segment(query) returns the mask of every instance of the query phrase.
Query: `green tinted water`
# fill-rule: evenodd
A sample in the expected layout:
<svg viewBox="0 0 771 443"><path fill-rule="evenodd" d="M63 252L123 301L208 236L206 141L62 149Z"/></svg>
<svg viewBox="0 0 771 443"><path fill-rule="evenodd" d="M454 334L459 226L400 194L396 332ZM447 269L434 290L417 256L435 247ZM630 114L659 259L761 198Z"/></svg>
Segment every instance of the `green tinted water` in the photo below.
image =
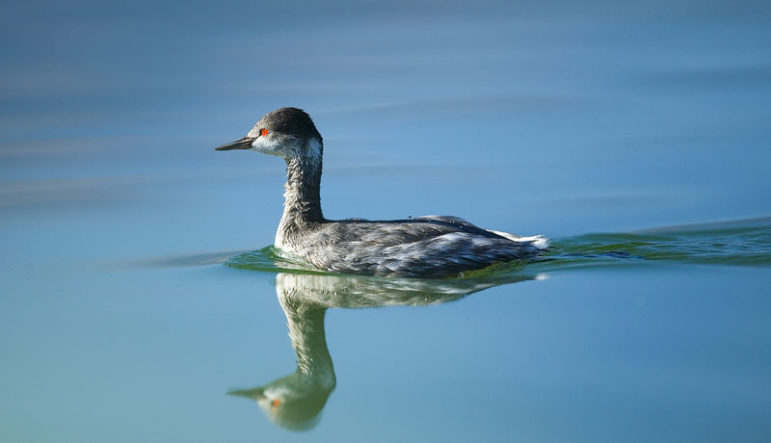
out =
<svg viewBox="0 0 771 443"><path fill-rule="evenodd" d="M660 261L676 264L681 263L750 266L762 266L771 264L771 219L765 218L740 221L657 229L634 233L588 234L552 240L549 249L536 260L500 264L488 269L468 273L459 277L501 277L506 274L529 274L548 271L555 272L568 268L590 266L635 264ZM234 268L270 272L286 272L319 273L300 262L289 261L273 247L269 246L259 250L239 254L228 258L225 264Z"/></svg>
<svg viewBox="0 0 771 443"><path fill-rule="evenodd" d="M685 226L625 234L591 234L559 239L553 242L548 251L536 260L504 263L453 278L431 280L335 275L318 272L286 259L273 246L227 258L226 265L238 269L276 273L276 292L287 322L298 365L294 372L264 385L243 389L232 390L228 394L254 400L271 421L281 427L292 430L308 430L318 425L321 413L336 386L336 376L333 360L328 348L324 325L325 313L328 308L363 308L403 306L423 306L449 302L498 285L545 278L562 271L586 268L652 265L664 263L761 267L767 271L771 261L771 218L705 225ZM638 268L639 278L647 278L650 273Z"/></svg>

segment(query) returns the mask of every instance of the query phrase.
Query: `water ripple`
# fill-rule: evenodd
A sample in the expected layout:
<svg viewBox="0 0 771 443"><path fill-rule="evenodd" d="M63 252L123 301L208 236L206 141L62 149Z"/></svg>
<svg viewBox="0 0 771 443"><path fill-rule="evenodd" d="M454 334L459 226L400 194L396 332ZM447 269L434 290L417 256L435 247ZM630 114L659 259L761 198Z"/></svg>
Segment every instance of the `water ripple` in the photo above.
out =
<svg viewBox="0 0 771 443"><path fill-rule="evenodd" d="M653 262L745 266L771 266L771 217L741 221L663 228L632 233L603 233L587 234L554 240L548 252L536 260L504 263L478 271L468 272L458 276L462 278L490 278L516 275L536 277L542 273L582 267L592 267L614 265L627 265ZM260 250L241 253L230 258L224 263L232 268L271 272L325 274L319 271L311 269L301 263L288 260L270 245Z"/></svg>

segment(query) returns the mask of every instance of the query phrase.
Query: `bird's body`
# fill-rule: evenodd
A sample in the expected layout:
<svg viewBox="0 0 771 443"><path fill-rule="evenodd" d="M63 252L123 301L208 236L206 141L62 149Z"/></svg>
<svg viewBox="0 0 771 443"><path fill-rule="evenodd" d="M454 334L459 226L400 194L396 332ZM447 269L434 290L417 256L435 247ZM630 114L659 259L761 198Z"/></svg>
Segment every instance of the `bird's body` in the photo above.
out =
<svg viewBox="0 0 771 443"><path fill-rule="evenodd" d="M283 157L287 163L284 212L273 245L288 256L322 270L338 273L438 278L486 267L495 263L533 257L546 247L547 239L541 236L518 237L511 234L480 228L460 218L445 216L431 216L389 221L372 221L357 219L334 221L323 218L320 203L320 183L322 167L323 141L310 118L304 111L294 108L282 108L268 114L259 121L246 137L216 149L250 149Z"/></svg>
<svg viewBox="0 0 771 443"><path fill-rule="evenodd" d="M292 257L300 258L317 268L333 272L414 277L442 277L488 266L494 263L534 256L543 245L544 238L538 237L511 239L490 231L479 228L461 219L450 217L430 216L404 220L382 221L371 221L354 219L301 224L302 228L279 229L275 246Z"/></svg>

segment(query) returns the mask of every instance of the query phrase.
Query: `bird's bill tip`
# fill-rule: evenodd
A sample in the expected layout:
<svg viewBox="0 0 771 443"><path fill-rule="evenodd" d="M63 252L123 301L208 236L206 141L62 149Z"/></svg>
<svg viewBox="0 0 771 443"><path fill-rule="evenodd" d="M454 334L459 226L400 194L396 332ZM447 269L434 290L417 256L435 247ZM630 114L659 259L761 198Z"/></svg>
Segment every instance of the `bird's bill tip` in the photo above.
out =
<svg viewBox="0 0 771 443"><path fill-rule="evenodd" d="M240 139L217 147L216 146L215 150L220 151L233 150L238 149L242 149L242 150L251 148L251 144L255 138L249 137L244 137Z"/></svg>
<svg viewBox="0 0 771 443"><path fill-rule="evenodd" d="M253 399L257 399L264 396L264 388L258 387L259 388L247 389L236 389L228 391L226 395L238 396Z"/></svg>

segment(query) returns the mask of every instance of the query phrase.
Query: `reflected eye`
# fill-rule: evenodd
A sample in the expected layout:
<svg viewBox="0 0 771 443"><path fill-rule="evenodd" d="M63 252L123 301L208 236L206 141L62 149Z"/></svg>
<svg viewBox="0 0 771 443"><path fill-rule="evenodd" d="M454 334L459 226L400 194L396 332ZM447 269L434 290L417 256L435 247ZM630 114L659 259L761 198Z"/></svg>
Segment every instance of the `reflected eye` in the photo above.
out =
<svg viewBox="0 0 771 443"><path fill-rule="evenodd" d="M269 131L268 130L263 128L263 129L260 130L260 134L261 136L265 136L269 134Z"/></svg>

